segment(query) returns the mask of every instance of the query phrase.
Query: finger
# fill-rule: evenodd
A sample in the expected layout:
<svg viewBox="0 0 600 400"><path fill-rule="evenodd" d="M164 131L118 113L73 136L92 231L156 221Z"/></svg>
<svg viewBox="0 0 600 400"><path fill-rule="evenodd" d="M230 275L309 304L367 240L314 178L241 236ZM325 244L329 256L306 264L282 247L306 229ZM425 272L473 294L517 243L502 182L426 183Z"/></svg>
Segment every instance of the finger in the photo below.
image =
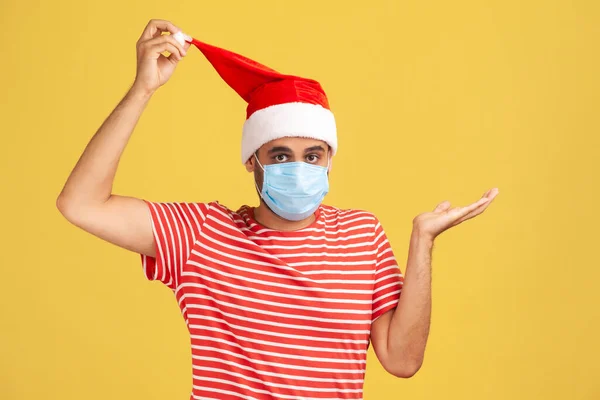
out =
<svg viewBox="0 0 600 400"><path fill-rule="evenodd" d="M452 227L468 219L470 219L482 213L490 204L489 199L483 198L475 203L469 206L463 208L456 212L455 219L452 223Z"/></svg>
<svg viewBox="0 0 600 400"><path fill-rule="evenodd" d="M493 200L499 193L499 192L498 188L494 188L490 190L488 196L486 196Z"/></svg>
<svg viewBox="0 0 600 400"><path fill-rule="evenodd" d="M186 55L186 51L183 44L174 38L173 35L163 35L165 40L176 46L179 50L179 52L182 57Z"/></svg>
<svg viewBox="0 0 600 400"><path fill-rule="evenodd" d="M173 34L181 30L176 26L169 21L165 20L157 19L153 19L149 21L140 38L140 41L143 41L151 39L156 36L156 32L169 32Z"/></svg>
<svg viewBox="0 0 600 400"><path fill-rule="evenodd" d="M175 64L182 60L184 58L179 55L180 54L175 53L171 53L168 57L166 57L167 60Z"/></svg>
<svg viewBox="0 0 600 400"><path fill-rule="evenodd" d="M485 193L483 197L487 197L491 199L494 199L499 192L498 188L492 188Z"/></svg>
<svg viewBox="0 0 600 400"><path fill-rule="evenodd" d="M483 204L487 203L491 199L484 197L475 202L468 206L455 208L449 211L453 211L457 219L462 217L468 214L479 207Z"/></svg>
<svg viewBox="0 0 600 400"><path fill-rule="evenodd" d="M452 226L458 225L459 224L480 214L488 207L490 203L488 202L487 202L483 204L478 208L472 211L471 212L455 221Z"/></svg>
<svg viewBox="0 0 600 400"><path fill-rule="evenodd" d="M170 42L161 43L151 47L149 50L152 54L156 54L158 58L162 53L166 51L170 53L168 58L172 61L174 59L179 61L184 57L180 53L178 48Z"/></svg>
<svg viewBox="0 0 600 400"><path fill-rule="evenodd" d="M166 48L160 51L166 51L167 44L176 48L180 57L186 56L186 52L183 46L176 40L169 35L162 35L158 37L149 40L142 45L147 47L145 48L150 48L155 49L156 46L161 46ZM170 53L174 53L173 52L169 50Z"/></svg>
<svg viewBox="0 0 600 400"><path fill-rule="evenodd" d="M467 213L472 211L478 208L483 204L489 203L489 202L491 199L487 197L482 197L477 201L468 206L464 207L469 211Z"/></svg>

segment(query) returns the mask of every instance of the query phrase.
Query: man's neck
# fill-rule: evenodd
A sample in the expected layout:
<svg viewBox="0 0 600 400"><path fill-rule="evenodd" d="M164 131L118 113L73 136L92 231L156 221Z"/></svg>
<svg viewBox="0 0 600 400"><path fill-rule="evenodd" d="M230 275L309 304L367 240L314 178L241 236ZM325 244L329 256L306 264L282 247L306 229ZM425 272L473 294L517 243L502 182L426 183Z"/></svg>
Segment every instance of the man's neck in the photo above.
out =
<svg viewBox="0 0 600 400"><path fill-rule="evenodd" d="M293 231L302 229L312 224L316 218L314 213L309 217L300 221L291 221L283 219L273 212L261 201L260 205L254 209L254 219L261 225L270 229L282 231Z"/></svg>

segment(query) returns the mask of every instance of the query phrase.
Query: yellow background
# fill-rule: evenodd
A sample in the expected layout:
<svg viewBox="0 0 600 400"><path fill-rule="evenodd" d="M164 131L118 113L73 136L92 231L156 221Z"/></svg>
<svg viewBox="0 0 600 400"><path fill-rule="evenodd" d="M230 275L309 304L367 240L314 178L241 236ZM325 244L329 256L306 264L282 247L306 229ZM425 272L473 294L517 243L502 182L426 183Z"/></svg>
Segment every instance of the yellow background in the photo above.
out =
<svg viewBox="0 0 600 400"><path fill-rule="evenodd" d="M599 215L600 3L596 1L305 1L59 1L33 2L2 0L0 11L2 34L1 87L1 182L0 399L188 399L191 388L191 362L186 329L170 290L144 279L138 255L110 245L70 225L55 208L55 198L91 136L127 90L135 75L135 42L150 18L168 18L198 39L239 52L279 70L319 79L327 92L339 126L340 152L335 159L328 204L372 210L382 220L403 271L412 218L446 199L461 206L476 200L490 187L500 187L500 195L483 215L441 234L434 249L432 326L424 364L415 377L404 381L386 374L370 352L364 399L600 399ZM257 204L252 180L238 159L245 104L217 75L197 49L192 49L169 83L158 91L146 110L123 157L113 191L158 201L219 201L233 208L243 203Z"/></svg>

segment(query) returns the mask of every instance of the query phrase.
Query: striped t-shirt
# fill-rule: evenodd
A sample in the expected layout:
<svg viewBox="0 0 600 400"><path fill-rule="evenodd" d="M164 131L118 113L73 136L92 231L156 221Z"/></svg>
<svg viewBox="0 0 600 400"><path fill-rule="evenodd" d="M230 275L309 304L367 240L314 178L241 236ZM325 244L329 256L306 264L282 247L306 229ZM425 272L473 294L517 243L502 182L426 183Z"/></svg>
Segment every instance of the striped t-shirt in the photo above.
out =
<svg viewBox="0 0 600 400"><path fill-rule="evenodd" d="M218 203L162 203L145 201L151 210L157 257L142 256L143 269L148 280L159 280L174 292L191 337L193 368L193 388L190 399L238 400L243 399L361 399L372 322L384 313L396 307L404 280L382 226L372 213L356 210L342 210L322 204L316 212L316 220L308 227L295 231L277 231L263 227L255 221L252 207L244 206L235 212Z"/></svg>

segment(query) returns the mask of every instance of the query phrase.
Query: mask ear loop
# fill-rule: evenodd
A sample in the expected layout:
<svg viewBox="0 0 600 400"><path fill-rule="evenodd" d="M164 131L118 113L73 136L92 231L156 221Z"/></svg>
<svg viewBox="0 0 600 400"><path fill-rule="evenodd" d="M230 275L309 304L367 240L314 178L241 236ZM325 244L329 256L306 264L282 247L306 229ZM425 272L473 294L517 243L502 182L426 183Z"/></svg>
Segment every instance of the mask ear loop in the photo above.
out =
<svg viewBox="0 0 600 400"><path fill-rule="evenodd" d="M264 168L258 159L257 154L256 156L256 152L253 154L258 164L263 171L264 171Z"/></svg>
<svg viewBox="0 0 600 400"><path fill-rule="evenodd" d="M264 201L262 190L259 189L255 178L255 187L260 196L263 200ZM255 158L258 164L263 171L264 173L264 168L261 164L255 152L254 155ZM263 186L264 188L264 184L265 176L263 172L263 174Z"/></svg>

